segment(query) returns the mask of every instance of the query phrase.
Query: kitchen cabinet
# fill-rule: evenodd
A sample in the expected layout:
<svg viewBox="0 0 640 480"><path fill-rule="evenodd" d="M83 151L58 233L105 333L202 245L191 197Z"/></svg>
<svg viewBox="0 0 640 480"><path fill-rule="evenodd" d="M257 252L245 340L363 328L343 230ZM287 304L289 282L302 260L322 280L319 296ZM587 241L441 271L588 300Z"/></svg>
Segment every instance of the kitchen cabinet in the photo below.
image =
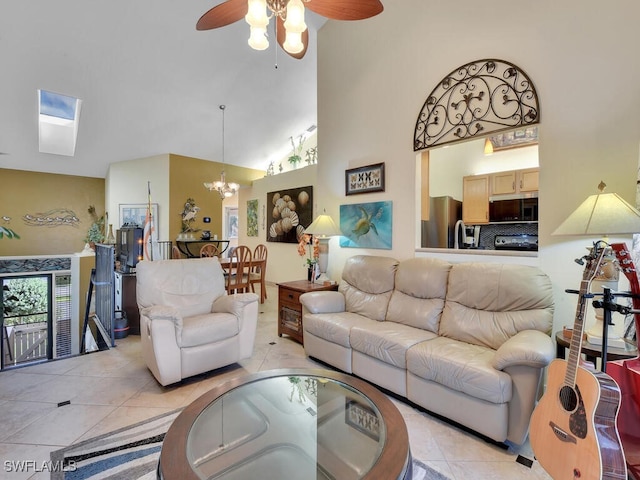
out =
<svg viewBox="0 0 640 480"><path fill-rule="evenodd" d="M474 175L463 177L463 196L462 219L465 224L471 225L488 223L489 219L489 193L490 175Z"/></svg>
<svg viewBox="0 0 640 480"><path fill-rule="evenodd" d="M526 169L500 172L494 173L490 175L491 191L491 195L511 194L538 191L539 181L539 168L533 168L531 169Z"/></svg>

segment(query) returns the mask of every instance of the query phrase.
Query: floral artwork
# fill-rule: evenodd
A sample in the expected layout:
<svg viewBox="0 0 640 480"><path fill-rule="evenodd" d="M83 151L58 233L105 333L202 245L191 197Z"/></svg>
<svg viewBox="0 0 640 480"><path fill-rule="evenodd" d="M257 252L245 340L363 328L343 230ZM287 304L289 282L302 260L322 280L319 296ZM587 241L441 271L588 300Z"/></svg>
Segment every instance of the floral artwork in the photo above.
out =
<svg viewBox="0 0 640 480"><path fill-rule="evenodd" d="M267 242L274 242L298 243L304 233L305 228L312 224L313 186L307 186L299 188L283 190L275 192L269 192L267 195L267 217L268 221Z"/></svg>
<svg viewBox="0 0 640 480"><path fill-rule="evenodd" d="M340 230L344 233L340 238L340 246L350 248L365 248L388 249L392 248L392 202L388 201L342 205L340 205Z"/></svg>
<svg viewBox="0 0 640 480"><path fill-rule="evenodd" d="M252 200L247 200L247 236L252 237L258 237L258 199Z"/></svg>

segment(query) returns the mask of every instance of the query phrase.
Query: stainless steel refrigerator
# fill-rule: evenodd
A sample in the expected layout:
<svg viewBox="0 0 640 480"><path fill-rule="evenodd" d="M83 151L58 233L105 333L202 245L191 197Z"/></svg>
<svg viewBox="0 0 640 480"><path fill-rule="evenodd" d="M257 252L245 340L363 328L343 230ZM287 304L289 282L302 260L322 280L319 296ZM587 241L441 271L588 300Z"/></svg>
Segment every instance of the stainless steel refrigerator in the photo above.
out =
<svg viewBox="0 0 640 480"><path fill-rule="evenodd" d="M462 202L448 196L430 197L429 221L422 221L421 247L426 248L454 248L454 242L455 226L456 222L462 218Z"/></svg>

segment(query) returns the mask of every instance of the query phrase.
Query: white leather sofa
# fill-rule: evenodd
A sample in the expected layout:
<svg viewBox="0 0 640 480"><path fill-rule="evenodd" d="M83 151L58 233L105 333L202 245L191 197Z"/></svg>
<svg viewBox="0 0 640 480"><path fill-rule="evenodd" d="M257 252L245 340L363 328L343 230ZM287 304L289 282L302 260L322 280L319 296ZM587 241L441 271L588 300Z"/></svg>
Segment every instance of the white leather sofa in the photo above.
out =
<svg viewBox="0 0 640 480"><path fill-rule="evenodd" d="M300 295L303 311L304 346L306 354L347 372L354 374L407 399L427 410L448 418L498 442L521 444L525 441L531 415L535 406L543 370L554 357L555 349L550 337L554 308L551 281L541 270L529 266L474 263L451 264L434 258L416 258L400 262L392 258L360 255L347 259L338 292L311 292Z"/></svg>
<svg viewBox="0 0 640 480"><path fill-rule="evenodd" d="M192 259L149 261L140 261L136 267L137 289L137 301L140 312L140 322L142 349L146 364L161 385L169 385L191 376L235 363L252 355L257 324L258 308L258 296L253 293L227 295L223 271L217 257Z"/></svg>

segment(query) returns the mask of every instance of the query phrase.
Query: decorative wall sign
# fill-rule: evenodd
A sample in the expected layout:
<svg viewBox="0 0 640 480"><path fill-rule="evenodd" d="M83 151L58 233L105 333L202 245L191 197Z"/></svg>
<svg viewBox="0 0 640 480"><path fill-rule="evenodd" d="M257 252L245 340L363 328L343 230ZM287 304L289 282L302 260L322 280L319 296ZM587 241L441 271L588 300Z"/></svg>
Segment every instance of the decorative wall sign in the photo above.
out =
<svg viewBox="0 0 640 480"><path fill-rule="evenodd" d="M312 185L304 187L267 193L267 213L269 226L267 232L267 241L273 242L298 243L300 236L304 233L304 229L312 223L313 189Z"/></svg>
<svg viewBox="0 0 640 480"><path fill-rule="evenodd" d="M340 229L344 235L340 237L340 247L361 248L392 249L392 202L388 201L367 203L340 205Z"/></svg>
<svg viewBox="0 0 640 480"><path fill-rule="evenodd" d="M247 200L247 236L252 237L258 237L258 199L252 200Z"/></svg>
<svg viewBox="0 0 640 480"><path fill-rule="evenodd" d="M354 400L346 399L345 414L345 423L375 440L375 441L379 441L380 435L380 421L378 417L372 409Z"/></svg>
<svg viewBox="0 0 640 480"><path fill-rule="evenodd" d="M74 211L64 208L57 208L41 213L25 214L22 218L25 224L29 226L46 227L50 227L67 226L78 227L80 221Z"/></svg>
<svg viewBox="0 0 640 480"><path fill-rule="evenodd" d="M345 170L345 194L348 195L381 191L385 191L385 178L384 163L380 163L352 169Z"/></svg>

